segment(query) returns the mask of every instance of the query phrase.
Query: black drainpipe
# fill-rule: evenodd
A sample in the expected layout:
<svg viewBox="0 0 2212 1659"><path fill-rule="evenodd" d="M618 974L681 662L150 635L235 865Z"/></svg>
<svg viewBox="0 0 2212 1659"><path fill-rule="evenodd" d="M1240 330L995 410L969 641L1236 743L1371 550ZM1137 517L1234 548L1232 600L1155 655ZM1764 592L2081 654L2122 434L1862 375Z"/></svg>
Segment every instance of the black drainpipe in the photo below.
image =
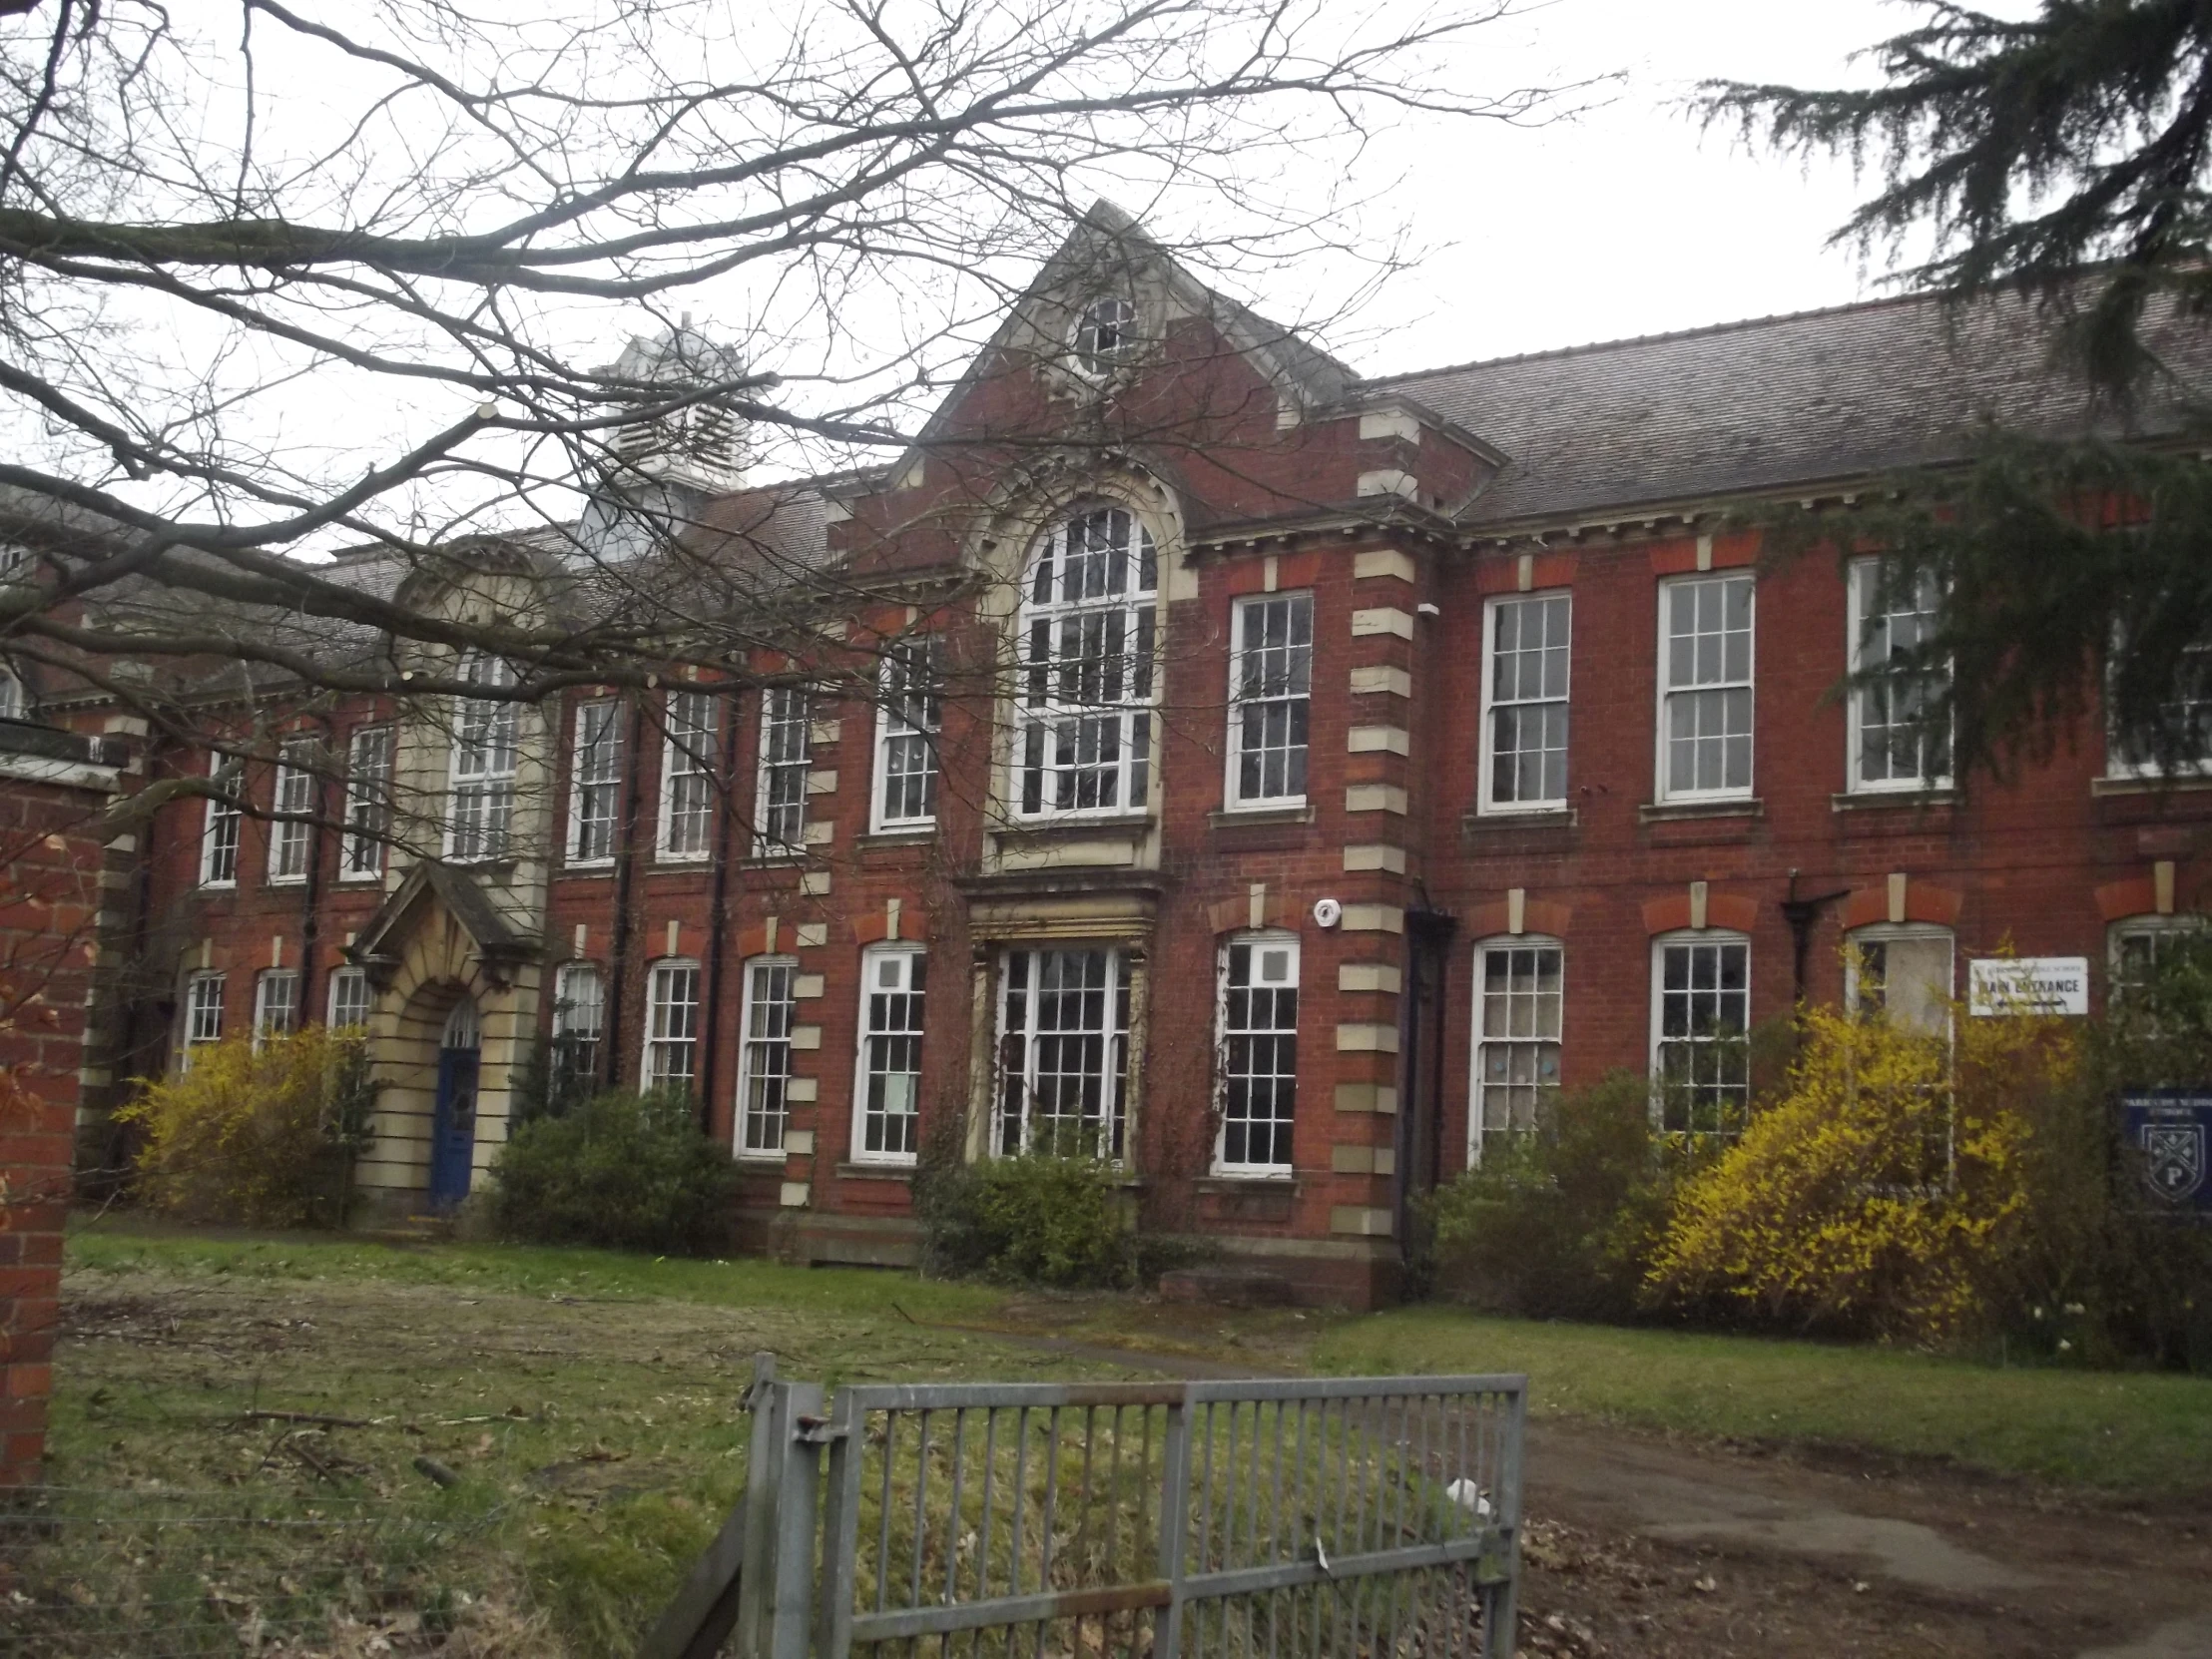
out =
<svg viewBox="0 0 2212 1659"><path fill-rule="evenodd" d="M1796 892L1799 870L1793 866L1789 871L1789 892L1779 907L1791 930L1793 942L1793 1011L1802 1006L1805 1000L1809 950L1812 928L1820 910L1826 905L1849 894L1850 889L1842 888L1801 899Z"/></svg>
<svg viewBox="0 0 2212 1659"><path fill-rule="evenodd" d="M626 972L630 927L630 902L636 833L641 803L641 751L644 738L643 701L632 696L629 740L626 748L625 813L618 848L615 882L615 910L611 943L602 1058L603 1081L610 1087L619 1087L622 1074L622 1014L625 1004Z"/></svg>
<svg viewBox="0 0 2212 1659"><path fill-rule="evenodd" d="M308 842L302 891L301 944L298 999L294 1012L295 1029L310 1022L315 968L315 947L319 938L319 905L324 819L328 808L329 779L317 777L310 822L307 827ZM321 719L319 723L326 753L335 734L328 719Z"/></svg>
<svg viewBox="0 0 2212 1659"><path fill-rule="evenodd" d="M698 1108L702 1132L712 1137L719 1051L719 1017L727 925L728 875L730 869L731 802L734 785L736 736L735 704L728 698L718 698L718 729L725 723L722 717L726 712L730 729L722 744L716 842L711 888L705 994L701 1020L704 1024Z"/></svg>

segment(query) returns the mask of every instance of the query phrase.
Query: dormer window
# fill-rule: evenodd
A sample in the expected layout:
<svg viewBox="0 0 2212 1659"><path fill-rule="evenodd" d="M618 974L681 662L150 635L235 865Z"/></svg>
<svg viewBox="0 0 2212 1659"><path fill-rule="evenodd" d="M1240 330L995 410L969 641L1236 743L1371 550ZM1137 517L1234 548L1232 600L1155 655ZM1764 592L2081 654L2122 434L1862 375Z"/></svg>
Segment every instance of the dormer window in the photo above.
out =
<svg viewBox="0 0 2212 1659"><path fill-rule="evenodd" d="M1137 345L1135 306L1125 298L1110 296L1093 300L1080 312L1073 340L1076 367L1087 377L1102 380L1132 356Z"/></svg>

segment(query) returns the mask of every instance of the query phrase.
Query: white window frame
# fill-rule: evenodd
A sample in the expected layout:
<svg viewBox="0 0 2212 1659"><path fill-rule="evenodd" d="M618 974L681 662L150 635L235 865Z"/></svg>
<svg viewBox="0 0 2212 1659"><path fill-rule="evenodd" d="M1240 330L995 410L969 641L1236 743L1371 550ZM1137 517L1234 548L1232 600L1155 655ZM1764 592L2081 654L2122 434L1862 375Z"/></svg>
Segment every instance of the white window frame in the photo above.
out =
<svg viewBox="0 0 2212 1659"><path fill-rule="evenodd" d="M570 868L611 867L620 833L623 749L623 705L617 699L590 699L573 707L568 811L563 862ZM605 851L587 851L587 831L604 840Z"/></svg>
<svg viewBox="0 0 2212 1659"><path fill-rule="evenodd" d="M282 744L274 777L272 795L273 818L270 838L268 880L273 885L302 884L306 880L312 851L310 817L313 813L316 777L311 763L316 747L312 740L296 739Z"/></svg>
<svg viewBox="0 0 2212 1659"><path fill-rule="evenodd" d="M179 1052L179 1068L182 1073L191 1070L195 1049L218 1044L223 1040L227 975L224 970L203 969L194 972L188 977L183 1005L183 1022Z"/></svg>
<svg viewBox="0 0 2212 1659"><path fill-rule="evenodd" d="M391 792L395 758L396 728L385 722L355 727L348 736L344 822L347 828L336 876L339 881L379 879L384 872L391 822Z"/></svg>
<svg viewBox="0 0 2212 1659"><path fill-rule="evenodd" d="M922 1044L925 1039L928 994L925 949L916 945L889 943L870 946L862 952L851 1134L849 1157L856 1164L913 1165L918 1160ZM914 1144L908 1149L869 1149L869 1119L907 1118ZM879 1079L911 1078L911 1105L905 1113L874 1109L872 1085ZM913 1045L911 1071L874 1065L876 1043L893 1044L909 1039ZM900 963L895 986L879 983L884 964ZM894 1014L905 1015L905 1025L878 1027L877 1018ZM923 969L920 989L913 984L917 964Z"/></svg>
<svg viewBox="0 0 2212 1659"><path fill-rule="evenodd" d="M32 706L27 683L8 665L0 662L0 719L27 721L30 715Z"/></svg>
<svg viewBox="0 0 2212 1659"><path fill-rule="evenodd" d="M219 794L205 798L198 885L209 888L237 888L242 849L243 810L237 799L239 783L235 780ZM209 778L219 778L229 758L217 753L210 758Z"/></svg>
<svg viewBox="0 0 2212 1659"><path fill-rule="evenodd" d="M2202 717L2209 733L2205 752L2194 761L2185 761L2171 772L2154 757L2132 760L2125 753L2121 738L2114 726L2108 698L2104 722L2106 758L2105 777L2121 781L2146 781L2166 778L2201 779L2212 775L2212 690L2205 696L2176 699L2177 706L2193 706L2206 711ZM2206 676L2212 679L2212 642L2191 647L2185 655L2204 660ZM2125 647L2116 630L2112 648L2114 655ZM2107 656L2106 685L2108 692L2111 657Z"/></svg>
<svg viewBox="0 0 2212 1659"><path fill-rule="evenodd" d="M589 1045L588 1063L573 1066L567 1074L568 1081L579 1077L595 1082L600 1075L605 1027L605 981L596 962L578 960L561 963L555 973L550 1033L556 1043L567 1037ZM589 996L578 996L579 988L588 983L590 990Z"/></svg>
<svg viewBox="0 0 2212 1659"><path fill-rule="evenodd" d="M1299 1027L1303 1014L1301 941L1295 933L1273 930L1234 932L1224 940L1218 952L1216 1021L1217 1069L1217 1133L1214 1151L1214 1174L1229 1178L1287 1179L1293 1174L1298 1099ZM1254 1160L1248 1138L1243 1159L1231 1158L1231 1101L1233 1045L1238 1037L1250 1037L1279 1044L1287 1039L1289 1071L1282 1070L1280 1051L1274 1057L1278 1063L1272 1072L1247 1071L1250 1078L1270 1077L1280 1088L1287 1079L1291 1110L1268 1120L1281 1128L1270 1132L1270 1141L1291 1141L1294 1145L1270 1148L1287 1154L1279 1159ZM1234 953L1242 947L1256 961L1263 952L1287 951L1289 981L1273 988L1277 996L1287 991L1292 1000L1290 1024L1254 1025L1248 1008L1245 1025L1231 1029ZM1266 994L1270 987L1248 984L1245 988ZM1257 1120L1248 1112L1242 1121L1248 1125ZM1269 1011L1280 1017L1280 1007Z"/></svg>
<svg viewBox="0 0 2212 1659"><path fill-rule="evenodd" d="M941 636L927 635L887 645L879 670L879 698L876 712L874 786L871 792L871 832L919 830L934 827L937 792L941 784L939 744L942 726L943 674ZM918 778L922 809L919 813L892 812L893 782L904 787ZM901 763L894 780L894 759ZM917 767L910 763L915 756L923 763Z"/></svg>
<svg viewBox="0 0 2212 1659"><path fill-rule="evenodd" d="M1032 550L1024 569L1018 612L1007 804L1016 822L1042 823L1124 818L1151 812L1159 649L1159 552L1140 515L1113 502L1090 502L1061 514ZM1095 621L1100 636L1097 655L1069 655L1063 650L1071 630L1081 633ZM1081 758L1085 742L1098 743L1110 734L1116 757L1110 762ZM1095 573L1100 591L1065 597L1076 579L1087 589ZM1086 779L1111 800L1080 801ZM1072 546L1079 531L1087 542L1101 533L1100 551ZM1119 627L1122 649L1109 650L1104 636ZM1117 559L1125 575L1118 592L1109 586ZM1117 554L1112 541L1125 528L1128 538ZM1082 689L1082 678L1095 680L1096 697ZM1028 787L1033 774L1037 787L1033 805ZM1063 793L1078 798L1063 806Z"/></svg>
<svg viewBox="0 0 2212 1659"><path fill-rule="evenodd" d="M448 794L444 843L445 857L455 862L491 862L511 855L521 735L519 708L513 701L465 697L454 699L452 739L448 752ZM466 683L493 688L513 686L513 668L496 655L471 650L463 656L455 672ZM480 803L463 821L462 801Z"/></svg>
<svg viewBox="0 0 2212 1659"><path fill-rule="evenodd" d="M1946 972L1940 989L1946 1004L1957 997L1958 954L1954 929L1937 923L1874 923L1848 931L1846 942L1858 948L1845 952L1845 1005L1848 1013L1862 1013L1862 971L1861 948L1905 942L1941 941L1947 948ZM1928 1034L1947 1034L1951 1026L1946 1014L1944 1032ZM1889 1004L1885 985L1884 1008Z"/></svg>
<svg viewBox="0 0 2212 1659"><path fill-rule="evenodd" d="M297 969L273 968L262 971L257 977L253 1040L254 1049L259 1052L271 1035L290 1033L298 1028L300 975ZM283 1024L273 1023L280 1017ZM280 988L283 995L276 994Z"/></svg>
<svg viewBox="0 0 2212 1659"><path fill-rule="evenodd" d="M1314 647L1315 593L1307 590L1242 596L1233 603L1230 663L1229 718L1224 799L1229 811L1261 811L1304 808L1310 798L1312 751L1312 675ZM1295 770L1300 788L1268 793L1264 780L1258 793L1244 793L1246 741L1270 711L1285 710L1287 723L1300 733L1297 741L1259 750L1260 755L1297 755ZM1285 689L1255 688L1248 670L1255 652L1251 619L1278 604L1287 607L1288 636L1282 645L1262 645L1260 650L1285 656ZM1286 785L1293 769L1286 758ZM1304 638L1298 638L1302 614Z"/></svg>
<svg viewBox="0 0 2212 1659"><path fill-rule="evenodd" d="M1071 358L1078 373L1095 382L1106 379L1133 357L1140 343L1134 329L1139 316L1135 303L1125 295L1105 294L1087 300L1078 311L1070 331Z"/></svg>
<svg viewBox="0 0 2212 1659"><path fill-rule="evenodd" d="M1663 804L1752 800L1757 783L1757 723L1756 668L1758 649L1758 597L1756 577L1750 570L1732 568L1667 579L1658 584L1657 629L1655 800ZM1740 680L1724 675L1713 681L1696 681L1679 686L1672 683L1671 614L1674 593L1703 585L1723 585L1738 582L1746 584L1751 595L1746 672ZM1670 717L1673 698L1743 690L1748 708L1745 734L1746 774L1744 784L1710 789L1671 788Z"/></svg>
<svg viewBox="0 0 2212 1659"><path fill-rule="evenodd" d="M1051 1033L1040 1032L1036 1016L1043 962L1047 956L1098 953L1103 959L1103 1019L1101 1025L1081 1034L1100 1037L1102 1066L1098 1076L1102 1096L1093 1151L1108 1162L1124 1162L1130 1133L1128 1094L1133 976L1128 950L1116 944L1053 941L1010 945L1000 951L997 967L994 1080L990 1149L993 1156L1019 1156L1035 1151L1034 1121L1041 1038L1070 1033L1073 1027L1061 1026ZM1010 1044L1021 1043L1022 1063L1018 1076L1007 1065ZM1013 988L1015 957L1025 958L1020 991ZM1021 1027L1013 1026L1015 996L1022 998Z"/></svg>
<svg viewBox="0 0 2212 1659"><path fill-rule="evenodd" d="M737 1087L733 1120L733 1156L745 1160L781 1162L786 1155L795 1051L791 1033L798 1020L798 959L787 954L751 957L742 966L743 997ZM757 1083L761 1099L755 1102Z"/></svg>
<svg viewBox="0 0 2212 1659"><path fill-rule="evenodd" d="M804 854L811 789L813 699L804 687L772 687L762 692L757 763L754 851L756 857L797 857ZM795 799L777 801L779 783L796 780ZM779 753L779 738L788 738L793 747Z"/></svg>
<svg viewBox="0 0 2212 1659"><path fill-rule="evenodd" d="M326 994L325 1026L333 1030L356 1027L365 1029L373 1010L373 995L365 971L358 967L345 966L332 969ZM349 1003L358 1006L362 1016L357 1021L341 1017ZM351 987L358 987L358 997L350 997L344 994Z"/></svg>
<svg viewBox="0 0 2212 1659"><path fill-rule="evenodd" d="M1564 945L1561 939L1544 933L1499 934L1475 941L1472 953L1472 1006L1466 1152L1468 1168L1479 1167L1485 1146L1492 1137L1501 1143L1539 1128L1549 1104L1558 1097L1564 1042ZM1520 951L1549 951L1557 956L1558 984L1550 1031L1490 1033L1487 1028L1489 959L1492 954ZM1485 1078L1486 1062L1492 1048L1540 1050L1547 1043L1554 1051L1550 1079L1543 1078L1541 1052L1534 1053L1536 1076L1526 1079L1510 1076L1493 1085ZM1493 1087L1508 1091L1533 1090L1528 1124L1509 1121L1493 1129L1486 1124L1486 1092ZM1534 1025L1542 1025L1542 995L1533 996ZM1508 1011L1523 994L1508 986L1506 994Z"/></svg>
<svg viewBox="0 0 2212 1659"><path fill-rule="evenodd" d="M1853 688L1846 699L1848 707L1847 793L1859 795L1918 793L1949 788L1952 778L1947 765L1939 772L1926 770L1931 734L1921 738L1922 771L1872 782L1863 778L1866 749L1867 705L1876 688L1863 686ZM1866 668L1869 637L1869 607L1880 592L1884 557L1879 555L1853 560L1848 572L1847 645L1849 672L1856 677ZM1930 673L1908 674L1900 671L1887 676L1895 682L1936 682L1939 677ZM1949 740L1945 734L1940 745L1942 758L1948 760ZM1884 613L1885 642L1887 646L1887 618L1908 613L1892 612ZM1918 610L1909 614L1934 617L1934 612ZM1947 683L1949 675L1947 667L1939 678Z"/></svg>
<svg viewBox="0 0 2212 1659"><path fill-rule="evenodd" d="M2171 914L2144 913L2117 918L2107 926L2106 954L2110 1000L2117 1000L2125 996L2133 983L2124 970L2125 941L2140 938L2151 940L2153 966L2165 940L2199 935L2206 930L2206 917L2192 912L2179 912Z"/></svg>
<svg viewBox="0 0 2212 1659"><path fill-rule="evenodd" d="M699 962L690 958L664 958L651 963L647 978L647 994L641 1055L640 1086L645 1093L671 1086L671 1080L679 1078L688 1094L697 1088L701 1030L702 982ZM657 1063L680 1048L687 1062L681 1074ZM687 1006L689 1010L688 1030L678 1033L674 1029L674 1014ZM690 995L687 1003L670 994L687 976Z"/></svg>
<svg viewBox="0 0 2212 1659"><path fill-rule="evenodd" d="M1567 806L1566 767L1571 757L1571 709L1573 601L1572 589L1552 589L1495 596L1484 603L1482 632L1477 810L1483 817L1558 812ZM1537 696L1500 698L1497 693L1497 638L1502 615L1523 608L1547 607L1555 602L1565 605L1567 634L1564 644L1566 678L1555 697L1542 688ZM1499 801L1495 786L1498 718L1506 712L1556 707L1567 726L1559 794ZM1525 648L1516 645L1515 656L1525 655Z"/></svg>
<svg viewBox="0 0 2212 1659"><path fill-rule="evenodd" d="M1655 1127L1664 1133L1679 1133L1713 1144L1727 1144L1741 1135L1749 1109L1749 1057L1744 1056L1745 1074L1743 1082L1718 1085L1742 1089L1743 1115L1731 1128L1699 1129L1693 1120L1679 1129L1668 1123L1663 1052L1670 1041L1706 1046L1722 1040L1708 1035L1669 1039L1664 1030L1665 1003L1664 966L1668 949L1680 947L1741 947L1744 953L1743 1028L1739 1036L1747 1042L1752 1019L1754 958L1749 934L1726 929L1712 928L1701 930L1682 930L1659 934L1651 940L1648 1062L1653 1094L1652 1113Z"/></svg>
<svg viewBox="0 0 2212 1659"><path fill-rule="evenodd" d="M722 700L715 690L697 687L671 688L664 703L663 754L655 857L662 862L700 862L712 856ZM685 796L679 817L679 794Z"/></svg>

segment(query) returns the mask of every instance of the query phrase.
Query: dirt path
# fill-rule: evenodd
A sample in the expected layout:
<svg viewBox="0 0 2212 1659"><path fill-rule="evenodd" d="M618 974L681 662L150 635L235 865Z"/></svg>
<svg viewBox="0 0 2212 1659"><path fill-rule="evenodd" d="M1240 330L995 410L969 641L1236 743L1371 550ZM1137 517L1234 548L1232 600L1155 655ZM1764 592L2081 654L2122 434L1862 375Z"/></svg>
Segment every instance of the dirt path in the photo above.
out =
<svg viewBox="0 0 2212 1659"><path fill-rule="evenodd" d="M1907 1655L2041 1659L2212 1659L2212 1515L2184 1509L2142 1510L1961 1471L1873 1459L1816 1458L1759 1448L1682 1444L1586 1421L1537 1421L1527 1443L1524 1652L1584 1659L1884 1659ZM1009 1334L1005 1339L1073 1359L1141 1361L1170 1376L1239 1377L1265 1368L1177 1353L1143 1355L1062 1338Z"/></svg>

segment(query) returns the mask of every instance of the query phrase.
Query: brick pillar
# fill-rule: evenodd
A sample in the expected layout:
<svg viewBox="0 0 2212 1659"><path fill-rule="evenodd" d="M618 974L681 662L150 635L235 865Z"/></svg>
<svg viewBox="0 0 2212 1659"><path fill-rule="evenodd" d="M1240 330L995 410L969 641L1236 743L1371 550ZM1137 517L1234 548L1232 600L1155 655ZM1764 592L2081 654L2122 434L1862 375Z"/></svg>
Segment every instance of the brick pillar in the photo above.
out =
<svg viewBox="0 0 2212 1659"><path fill-rule="evenodd" d="M0 1073L0 1488L37 1480L44 1449L53 1340L59 1305L63 1223L67 1208L75 1127L75 1104L37 1091L23 1076Z"/></svg>
<svg viewBox="0 0 2212 1659"><path fill-rule="evenodd" d="M105 745L53 729L0 721L0 1488L35 1482L41 1474L60 1298L63 1229L70 1196L79 1111L89 1074L87 1047L104 932L115 924L107 905L115 882L101 821L119 782Z"/></svg>

